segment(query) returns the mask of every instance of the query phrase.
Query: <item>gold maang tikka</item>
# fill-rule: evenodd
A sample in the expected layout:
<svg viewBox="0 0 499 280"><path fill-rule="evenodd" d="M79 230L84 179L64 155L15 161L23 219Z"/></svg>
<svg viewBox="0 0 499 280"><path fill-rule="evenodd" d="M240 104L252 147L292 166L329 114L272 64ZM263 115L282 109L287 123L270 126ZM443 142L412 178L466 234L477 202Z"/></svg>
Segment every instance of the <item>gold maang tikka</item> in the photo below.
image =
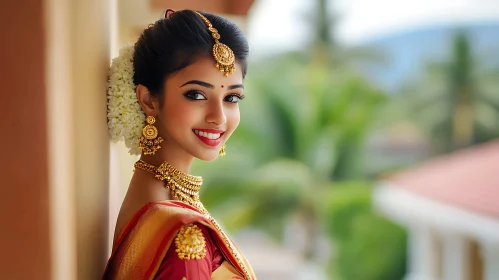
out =
<svg viewBox="0 0 499 280"><path fill-rule="evenodd" d="M208 29L212 34L213 39L214 37L215 43L213 47L213 55L215 59L216 63L216 67L226 76L235 72L235 56L232 50L228 46L224 44L219 41L220 35L217 30L205 16L200 13L196 11L196 12L202 19L208 27Z"/></svg>
<svg viewBox="0 0 499 280"><path fill-rule="evenodd" d="M147 124L143 129L142 133L143 135L139 137L139 149L146 155L153 155L161 148L160 144L164 141L161 137L158 137L158 130L153 125L155 122L155 118L152 116L147 116L146 120Z"/></svg>

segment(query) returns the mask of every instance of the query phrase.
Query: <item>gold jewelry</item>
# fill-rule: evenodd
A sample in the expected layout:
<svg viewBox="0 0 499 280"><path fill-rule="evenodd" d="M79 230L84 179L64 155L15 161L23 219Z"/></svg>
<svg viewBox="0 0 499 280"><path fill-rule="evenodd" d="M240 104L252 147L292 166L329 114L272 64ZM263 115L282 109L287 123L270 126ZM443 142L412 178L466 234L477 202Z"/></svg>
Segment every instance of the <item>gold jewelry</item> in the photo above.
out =
<svg viewBox="0 0 499 280"><path fill-rule="evenodd" d="M140 160L134 164L135 168L138 168L154 174L156 179L166 182L166 186L170 191L173 197L194 207L204 214L209 213L204 207L199 198L199 193L202 182L202 177L190 175L179 170L166 162L162 163L158 168L153 165Z"/></svg>
<svg viewBox="0 0 499 280"><path fill-rule="evenodd" d="M224 143L221 147L220 151L219 152L219 156L225 156L226 154L225 150L226 146Z"/></svg>
<svg viewBox="0 0 499 280"><path fill-rule="evenodd" d="M235 56L232 50L228 46L224 44L219 41L220 35L217 29L213 27L212 23L203 15L196 11L196 12L202 19L208 27L208 30L212 33L212 37L215 39L215 43L213 47L213 55L215 59L217 68L227 76L235 71Z"/></svg>
<svg viewBox="0 0 499 280"><path fill-rule="evenodd" d="M142 150L145 155L153 155L161 148L160 143L164 142L163 141L162 137L158 137L158 130L153 125L155 122L155 118L152 116L147 116L146 120L148 124L144 127L142 133L143 135L139 137L139 149Z"/></svg>
<svg viewBox="0 0 499 280"><path fill-rule="evenodd" d="M205 258L207 250L206 247L206 243L201 229L195 224L187 224L180 229L175 238L175 242L176 250L178 256L180 260L202 259Z"/></svg>
<svg viewBox="0 0 499 280"><path fill-rule="evenodd" d="M221 235L224 243L231 251L239 265L242 268L245 278L249 280L251 277L245 264L241 258L237 248L216 221L208 212L199 199L199 191L202 184L202 177L190 175L179 170L166 162L165 162L158 167L140 160L134 164L134 167L144 170L155 175L155 178L162 181L166 181L165 185L171 192L174 198L178 200L194 207L210 221Z"/></svg>

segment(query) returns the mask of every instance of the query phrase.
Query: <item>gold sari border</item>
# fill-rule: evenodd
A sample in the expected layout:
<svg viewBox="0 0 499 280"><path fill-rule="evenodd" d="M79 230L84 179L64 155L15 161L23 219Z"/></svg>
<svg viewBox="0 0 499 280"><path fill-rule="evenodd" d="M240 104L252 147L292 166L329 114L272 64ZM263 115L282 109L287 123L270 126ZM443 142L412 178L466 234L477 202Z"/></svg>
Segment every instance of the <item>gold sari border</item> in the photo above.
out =
<svg viewBox="0 0 499 280"><path fill-rule="evenodd" d="M122 231L118 235L113 245L113 250L110 258L106 266L103 279L108 279L106 275L113 275L113 279L139 279L136 277L143 277L140 279L152 279L159 268L163 259L172 243L175 236L179 229L186 224L193 223L199 223L207 227L214 235L212 235L225 258L244 276L243 269L238 264L237 260L228 247L233 246L232 250L236 249L241 257L240 251L231 240L229 245L224 242L223 233L218 231L217 227L213 225L211 221L192 206L179 201L168 201L151 202L142 207L132 218ZM249 263L243 258L245 266L250 269ZM152 252L146 249L156 247L157 251ZM256 278L250 268L252 280Z"/></svg>

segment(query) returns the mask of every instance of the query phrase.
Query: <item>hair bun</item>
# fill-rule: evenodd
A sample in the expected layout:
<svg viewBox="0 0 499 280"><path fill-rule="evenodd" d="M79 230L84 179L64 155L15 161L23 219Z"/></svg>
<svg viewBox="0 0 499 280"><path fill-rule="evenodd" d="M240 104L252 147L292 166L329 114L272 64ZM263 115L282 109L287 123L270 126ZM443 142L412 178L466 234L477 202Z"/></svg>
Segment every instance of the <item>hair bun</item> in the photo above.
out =
<svg viewBox="0 0 499 280"><path fill-rule="evenodd" d="M165 11L164 18L169 18L175 11L171 9L168 9Z"/></svg>

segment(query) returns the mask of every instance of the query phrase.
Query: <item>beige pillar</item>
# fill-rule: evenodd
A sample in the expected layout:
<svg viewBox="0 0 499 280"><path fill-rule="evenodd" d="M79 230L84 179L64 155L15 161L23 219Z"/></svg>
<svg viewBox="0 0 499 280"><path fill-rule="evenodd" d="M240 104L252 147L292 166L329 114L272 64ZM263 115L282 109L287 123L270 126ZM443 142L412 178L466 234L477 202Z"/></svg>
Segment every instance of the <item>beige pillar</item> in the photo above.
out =
<svg viewBox="0 0 499 280"><path fill-rule="evenodd" d="M106 85L109 56L110 26L109 22L110 14L109 0L46 0L47 60L47 75L48 101L50 173L52 227L52 259L53 279L97 279L101 277L107 256L108 204L109 143L106 125Z"/></svg>
<svg viewBox="0 0 499 280"><path fill-rule="evenodd" d="M434 231L429 226L422 224L418 224L410 226L409 236L408 267L409 265L408 273L404 279L407 280L435 280L439 279L438 272L439 257L437 249L437 237Z"/></svg>
<svg viewBox="0 0 499 280"><path fill-rule="evenodd" d="M71 66L71 48L70 1L64 0L45 0L46 50L45 54L46 60L47 117L48 127L48 150L49 158L48 162L50 189L51 228L52 254L51 264L52 270L52 279L76 279L76 258L75 203L74 190L75 186L74 165L74 126Z"/></svg>
<svg viewBox="0 0 499 280"><path fill-rule="evenodd" d="M89 0L81 1L73 0L71 12L71 61L73 106L74 156L75 178L77 251L78 279L100 279L107 256L108 245L109 165L109 140L107 127L106 106L107 72L109 67L110 39L110 9L109 0Z"/></svg>
<svg viewBox="0 0 499 280"><path fill-rule="evenodd" d="M471 263L470 253L471 245L468 239L464 236L451 232L442 232L444 233L442 237L443 245L443 280L466 280L470 279L470 275L471 269L470 265Z"/></svg>

